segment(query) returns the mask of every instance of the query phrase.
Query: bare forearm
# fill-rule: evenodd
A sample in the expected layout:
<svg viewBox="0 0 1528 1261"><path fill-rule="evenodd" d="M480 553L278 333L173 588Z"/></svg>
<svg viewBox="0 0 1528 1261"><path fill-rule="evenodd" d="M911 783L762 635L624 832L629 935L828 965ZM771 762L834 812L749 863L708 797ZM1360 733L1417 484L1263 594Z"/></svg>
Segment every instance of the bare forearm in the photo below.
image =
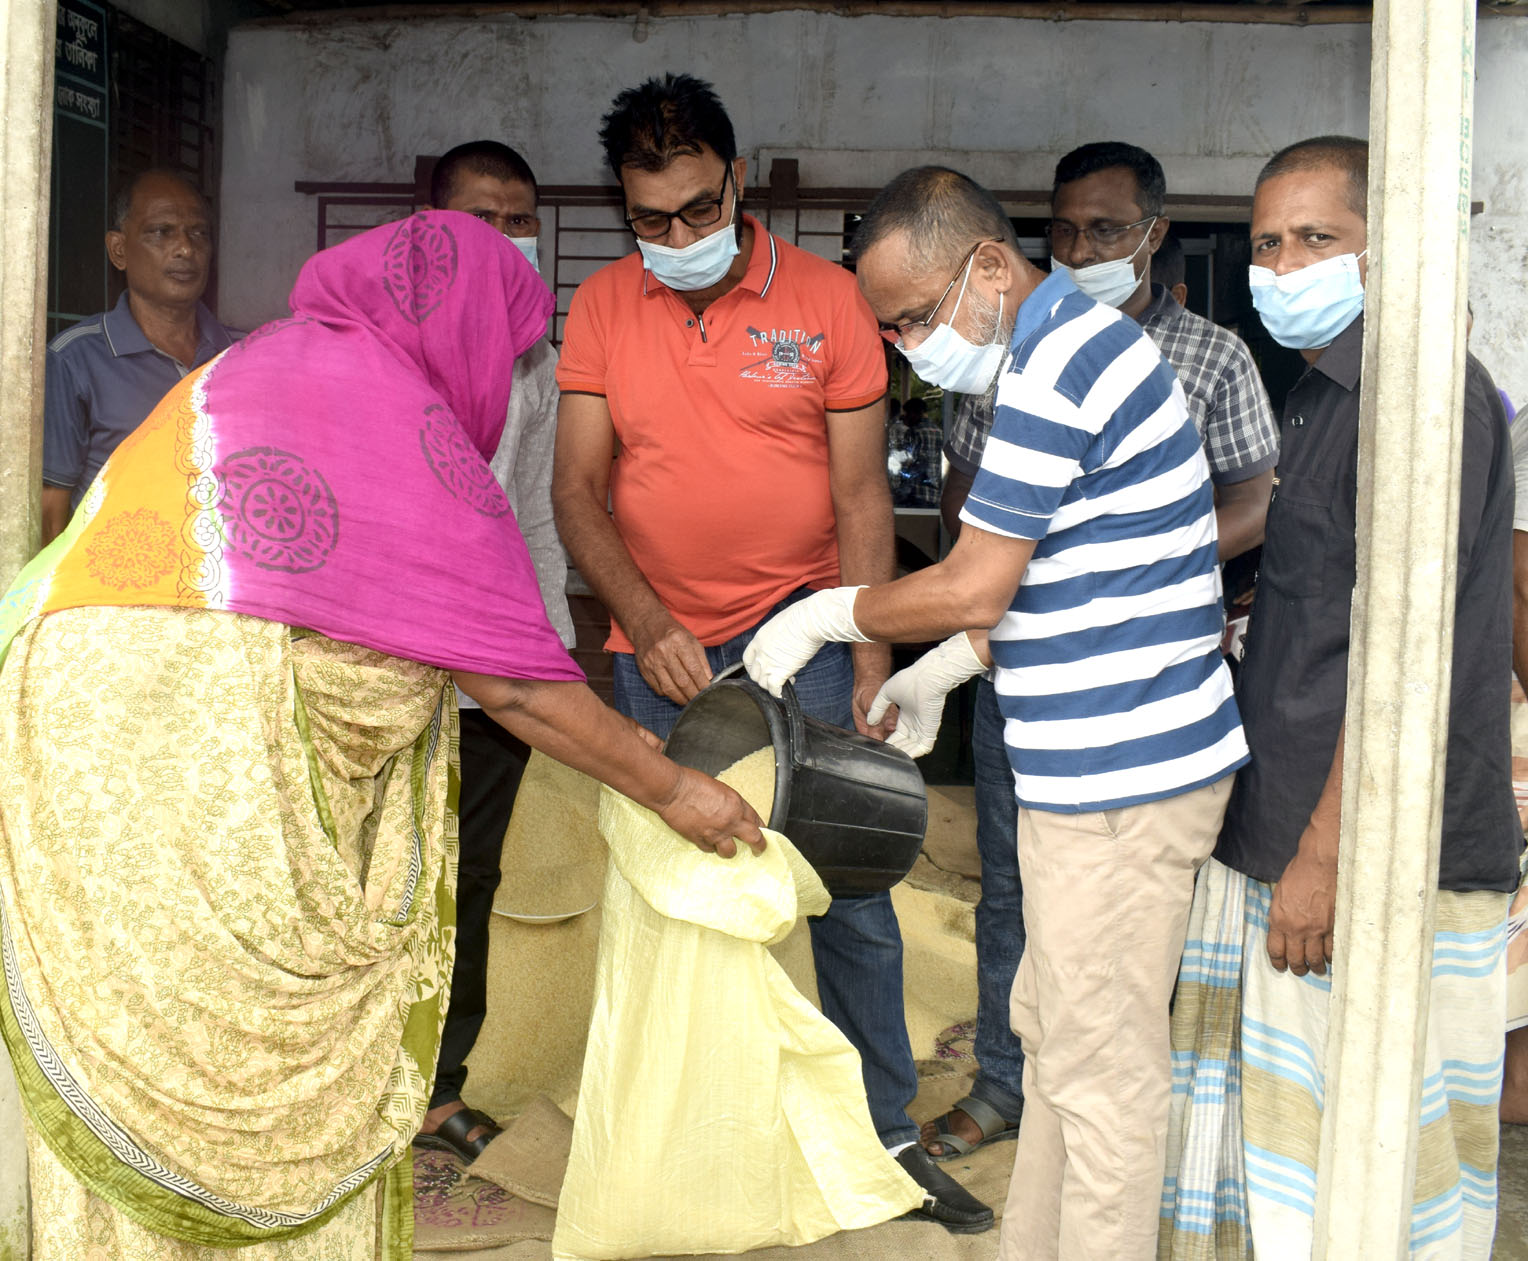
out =
<svg viewBox="0 0 1528 1261"><path fill-rule="evenodd" d="M887 642L916 642L945 637L961 630L985 632L997 624L1012 602L1035 545L1033 541L1006 538L977 529L964 530L951 554L942 562L882 587L873 587L859 593L854 608L854 619L862 634Z"/></svg>
<svg viewBox="0 0 1528 1261"><path fill-rule="evenodd" d="M1345 730L1339 733L1333 759L1324 787L1299 840L1297 849L1274 886L1269 911L1266 947L1270 963L1277 970L1304 976L1309 970L1323 975L1333 958Z"/></svg>
<svg viewBox="0 0 1528 1261"><path fill-rule="evenodd" d="M974 479L971 475L951 465L946 474L944 485L941 491L940 506L941 519L951 539L958 539L961 529L960 512L971 489Z"/></svg>
<svg viewBox="0 0 1528 1261"><path fill-rule="evenodd" d="M67 526L71 516L70 501L71 493L68 488L49 486L45 485L42 490L40 510L41 542L44 547L53 541Z"/></svg>
<svg viewBox="0 0 1528 1261"><path fill-rule="evenodd" d="M895 578L895 539L890 495L884 479L878 477L875 483L858 489L851 495L834 497L840 560L840 577L843 585L860 586L885 585ZM854 644L852 649L856 670L861 674L879 672L881 681L890 671L890 648L883 643Z"/></svg>
<svg viewBox="0 0 1528 1261"><path fill-rule="evenodd" d="M1263 514L1240 503L1219 506L1216 512L1218 540L1218 560L1223 563L1261 544L1264 535Z"/></svg>
<svg viewBox="0 0 1528 1261"><path fill-rule="evenodd" d="M600 780L649 808L658 809L676 789L678 769L643 737L635 724L607 706L582 683L503 679L460 672L454 677L462 690L479 702L489 717L526 743L570 767Z"/></svg>
<svg viewBox="0 0 1528 1261"><path fill-rule="evenodd" d="M1303 854L1335 868L1337 860L1337 843L1340 832L1345 738L1345 723L1339 732L1331 766L1321 793L1311 815L1310 821L1301 838L1300 847Z"/></svg>
<svg viewBox="0 0 1528 1261"><path fill-rule="evenodd" d="M1216 486L1216 510L1219 560L1224 562L1261 544L1264 538L1267 510L1272 488L1272 470L1244 481Z"/></svg>

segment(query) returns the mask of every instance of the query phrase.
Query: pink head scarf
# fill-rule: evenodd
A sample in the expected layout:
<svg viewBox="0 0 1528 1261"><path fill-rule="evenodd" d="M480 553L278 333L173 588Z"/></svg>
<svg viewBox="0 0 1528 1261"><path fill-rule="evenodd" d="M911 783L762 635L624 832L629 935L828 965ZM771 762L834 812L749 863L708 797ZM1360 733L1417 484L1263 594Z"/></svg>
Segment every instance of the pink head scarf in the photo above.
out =
<svg viewBox="0 0 1528 1261"><path fill-rule="evenodd" d="M205 376L205 405L217 487L226 596L216 604L428 664L506 677L582 680L547 619L530 559L507 499L487 467L504 427L514 359L544 334L555 300L523 255L493 229L464 213L427 212L367 232L308 260L291 294L292 317L261 326L217 361Z"/></svg>

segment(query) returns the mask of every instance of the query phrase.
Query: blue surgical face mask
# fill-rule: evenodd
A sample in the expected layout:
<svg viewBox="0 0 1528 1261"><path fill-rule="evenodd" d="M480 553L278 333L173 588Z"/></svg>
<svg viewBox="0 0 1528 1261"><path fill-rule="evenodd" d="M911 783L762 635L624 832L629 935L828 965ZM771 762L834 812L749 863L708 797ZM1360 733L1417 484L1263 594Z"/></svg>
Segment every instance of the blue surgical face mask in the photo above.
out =
<svg viewBox="0 0 1528 1261"><path fill-rule="evenodd" d="M1328 346L1363 311L1364 293L1358 265L1366 250L1360 255L1348 253L1322 260L1286 274L1276 275L1271 269L1254 265L1248 268L1252 301L1268 332L1277 343L1296 350L1319 349Z"/></svg>
<svg viewBox="0 0 1528 1261"><path fill-rule="evenodd" d="M521 251L533 268L539 269L539 238L534 236L526 237L507 237L511 244Z"/></svg>
<svg viewBox="0 0 1528 1261"><path fill-rule="evenodd" d="M734 196L732 213L727 226L680 248L668 247L638 238L638 246L646 268L663 284L674 290L688 292L706 289L718 283L726 274L734 257L740 252L735 224L737 201Z"/></svg>
<svg viewBox="0 0 1528 1261"><path fill-rule="evenodd" d="M969 280L971 262L968 262L966 275L949 320L936 328L927 338L911 347L899 340L898 347L916 374L925 382L962 394L984 394L997 374L1008 347L998 338L1001 332L1004 295L1000 293L994 340L984 345L973 345L954 329L953 322Z"/></svg>

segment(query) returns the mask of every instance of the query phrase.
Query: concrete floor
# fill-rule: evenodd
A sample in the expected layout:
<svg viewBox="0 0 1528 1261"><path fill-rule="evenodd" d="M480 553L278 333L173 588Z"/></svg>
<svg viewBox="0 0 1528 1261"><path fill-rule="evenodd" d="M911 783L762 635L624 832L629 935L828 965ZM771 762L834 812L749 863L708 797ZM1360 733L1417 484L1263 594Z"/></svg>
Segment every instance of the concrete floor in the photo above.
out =
<svg viewBox="0 0 1528 1261"><path fill-rule="evenodd" d="M1494 1258L1498 1261L1528 1261L1528 1125L1503 1125L1501 1133L1499 1216Z"/></svg>

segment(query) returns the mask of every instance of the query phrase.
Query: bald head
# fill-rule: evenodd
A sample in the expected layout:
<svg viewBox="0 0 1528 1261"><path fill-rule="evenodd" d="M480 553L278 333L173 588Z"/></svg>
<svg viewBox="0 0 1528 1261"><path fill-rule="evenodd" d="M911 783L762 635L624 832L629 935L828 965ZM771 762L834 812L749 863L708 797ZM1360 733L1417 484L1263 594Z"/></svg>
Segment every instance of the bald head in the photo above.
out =
<svg viewBox="0 0 1528 1261"><path fill-rule="evenodd" d="M858 225L851 246L852 257L860 259L879 242L899 235L905 239L908 266L919 271L944 271L955 266L979 240L1000 241L1019 253L1013 226L994 195L958 171L938 166L925 166L904 171L878 193Z"/></svg>

